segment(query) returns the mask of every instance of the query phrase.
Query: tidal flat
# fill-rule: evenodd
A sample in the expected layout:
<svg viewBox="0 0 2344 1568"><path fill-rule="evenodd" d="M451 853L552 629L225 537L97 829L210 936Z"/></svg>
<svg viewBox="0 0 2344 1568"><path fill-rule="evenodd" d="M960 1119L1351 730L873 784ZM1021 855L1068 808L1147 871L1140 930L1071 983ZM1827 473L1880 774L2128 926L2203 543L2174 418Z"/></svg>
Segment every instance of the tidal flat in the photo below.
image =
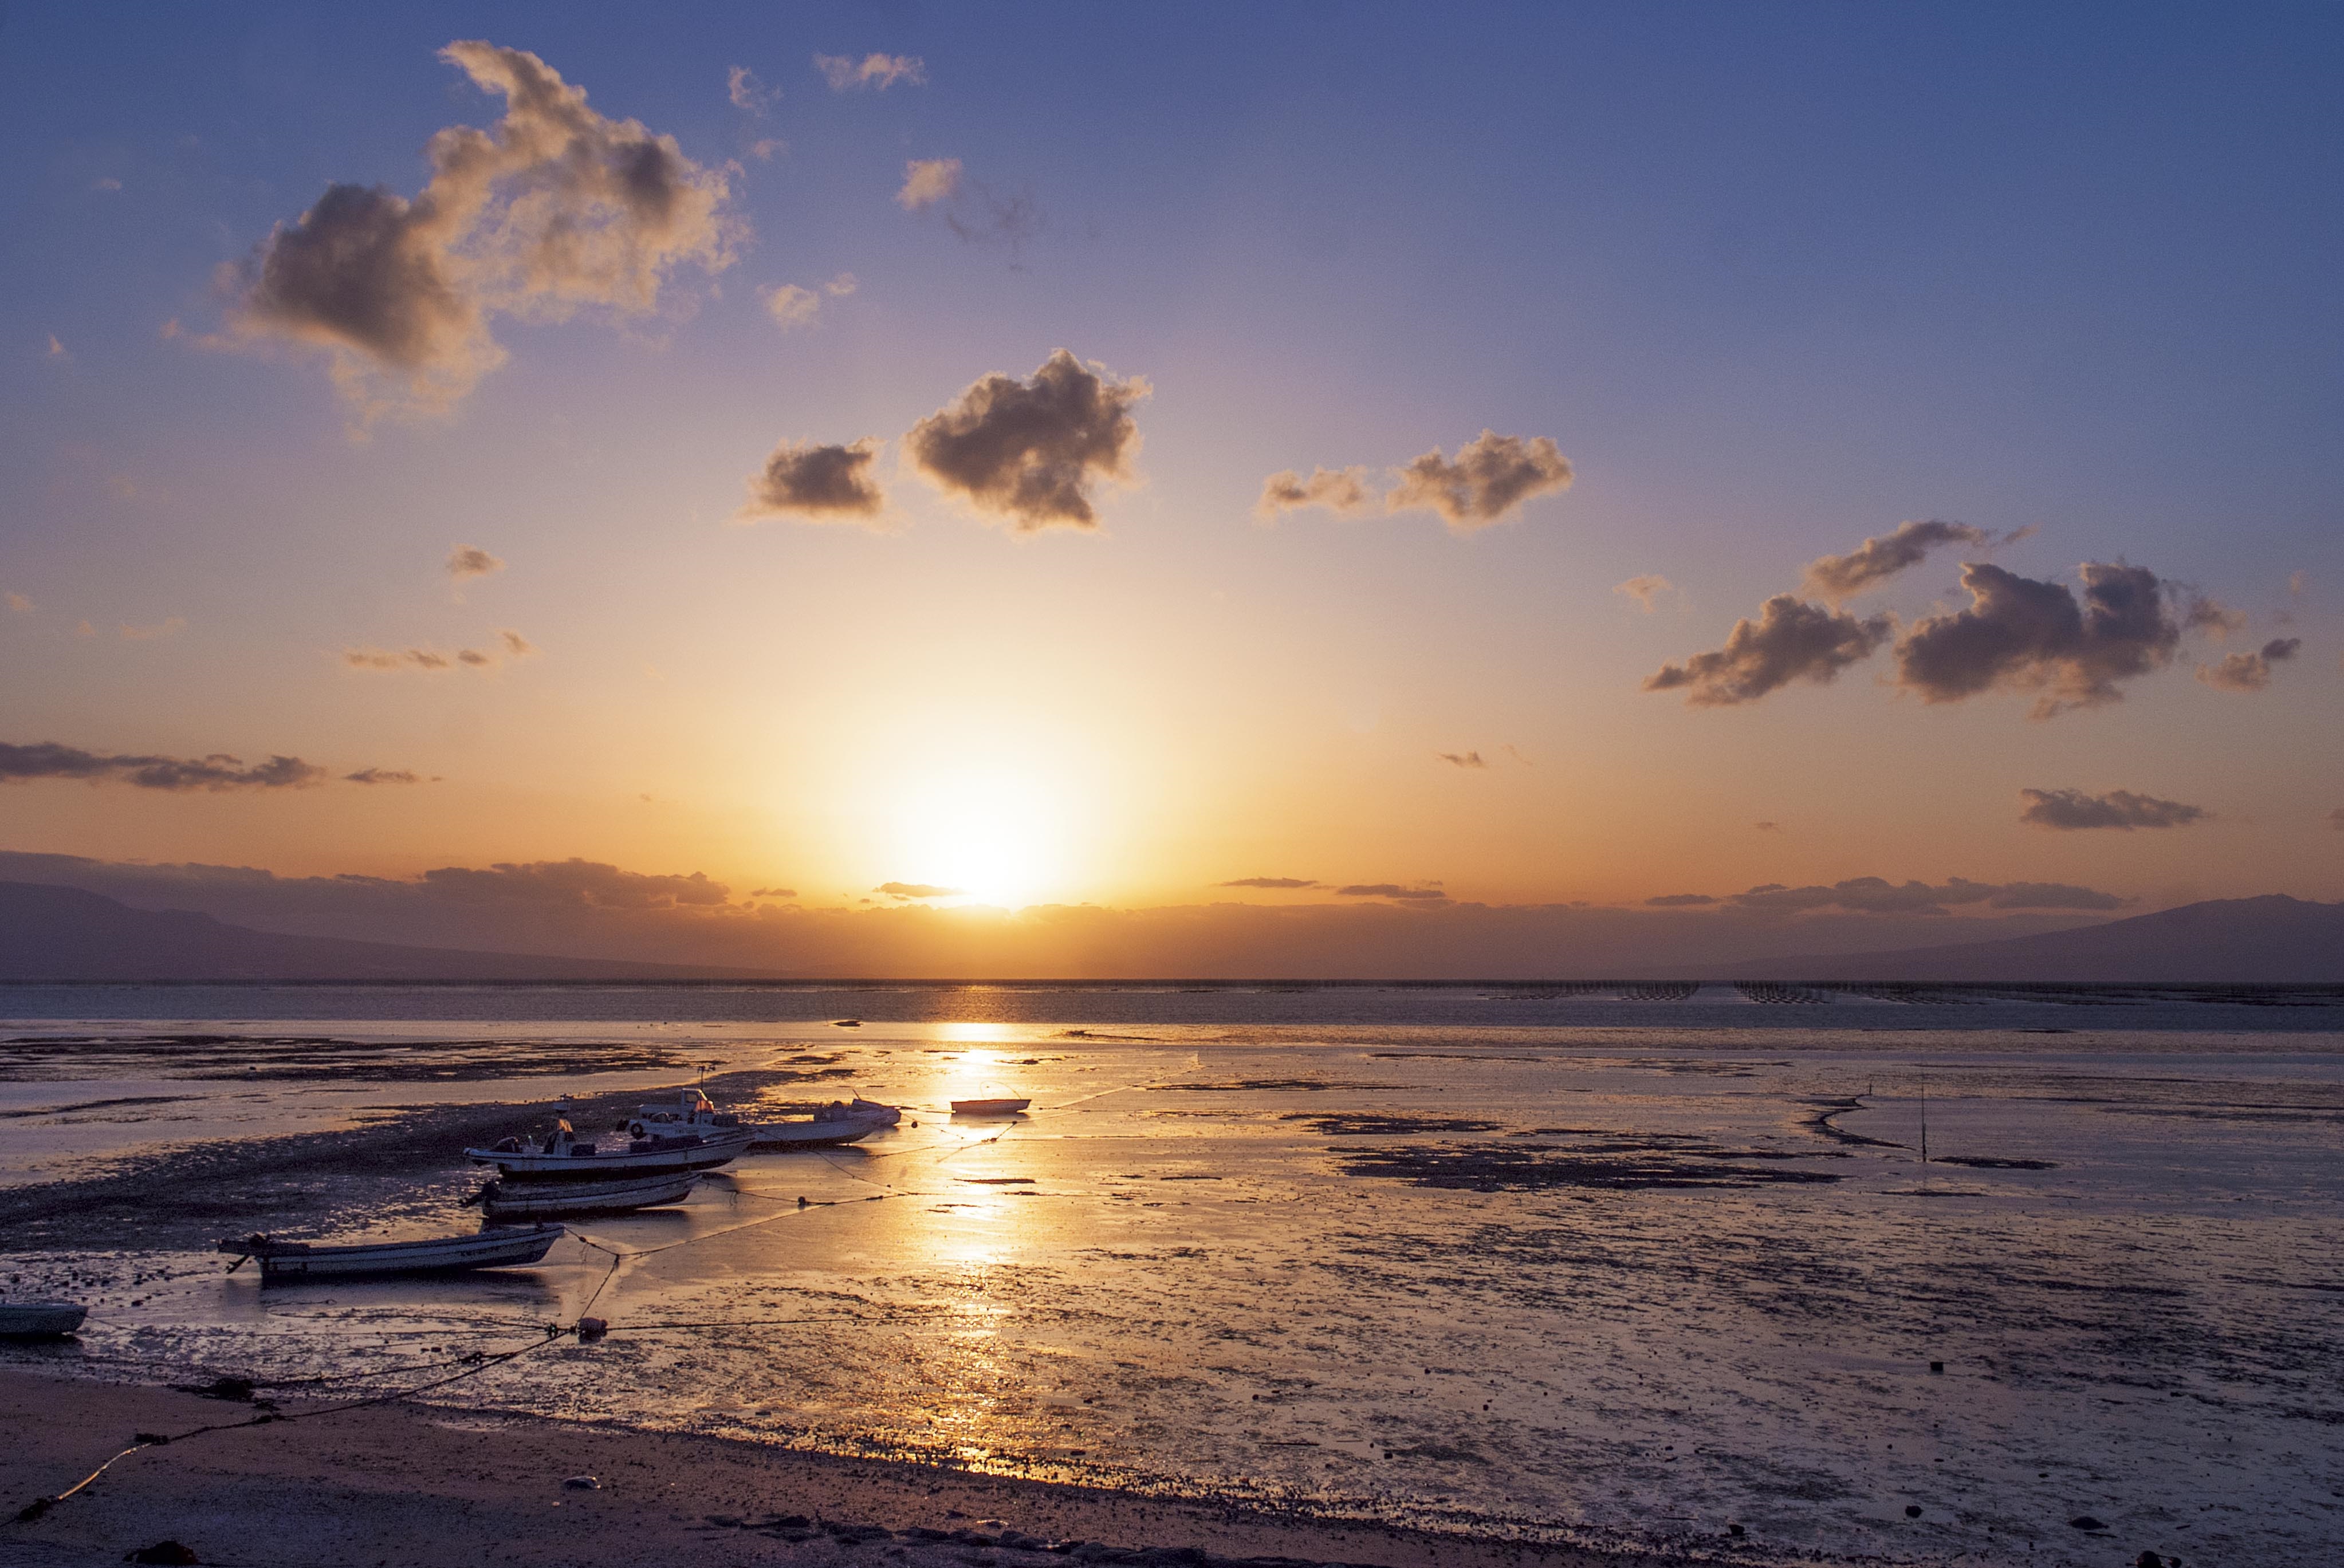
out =
<svg viewBox="0 0 2344 1568"><path fill-rule="evenodd" d="M66 1294L93 1307L77 1342L0 1352L9 1368L149 1386L242 1377L285 1399L392 1392L470 1372L417 1397L447 1412L508 1412L1342 1523L1609 1551L1977 1563L2327 1563L2344 1553L2344 1013L2193 1002L1984 998L1957 1007L1853 997L1792 1010L1727 994L1671 1000L1339 993L935 992L898 989L767 1000L493 992L498 1017L445 1018L448 997L362 1019L254 989L232 1020L106 1007L0 1023L0 1272L11 1295ZM348 1240L470 1229L465 1143L548 1124L559 1093L583 1127L690 1081L760 1116L859 1091L911 1107L908 1123L847 1149L744 1157L674 1209L580 1223L540 1267L446 1280L263 1289L204 1248L248 1229ZM1030 1094L1027 1117L971 1123L941 1113L950 1098ZM544 1336L588 1310L611 1325L600 1343Z"/></svg>

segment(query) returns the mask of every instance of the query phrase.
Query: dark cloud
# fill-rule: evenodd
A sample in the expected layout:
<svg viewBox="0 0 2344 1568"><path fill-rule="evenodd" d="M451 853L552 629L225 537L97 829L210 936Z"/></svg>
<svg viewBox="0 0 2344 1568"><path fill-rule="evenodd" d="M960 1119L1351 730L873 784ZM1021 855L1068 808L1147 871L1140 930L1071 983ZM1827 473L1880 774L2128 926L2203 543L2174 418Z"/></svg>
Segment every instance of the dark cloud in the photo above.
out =
<svg viewBox="0 0 2344 1568"><path fill-rule="evenodd" d="M1862 877L1826 886L1791 887L1768 883L1720 900L1736 909L1772 913L1798 913L1832 908L1869 914L1940 914L1952 907L1981 905L1998 910L2114 910L2125 900L2097 890L2061 884L2024 882L1988 884L1955 878L1940 886L1909 880L1899 885L1876 877Z"/></svg>
<svg viewBox="0 0 2344 1568"><path fill-rule="evenodd" d="M561 861L495 863L486 868L445 868L426 871L419 879L424 890L437 896L470 903L496 903L629 910L719 906L728 902L729 889L697 871L688 876L634 873L608 864L574 858Z"/></svg>
<svg viewBox="0 0 2344 1568"><path fill-rule="evenodd" d="M1374 898L1411 901L1445 901L1449 896L1437 886L1409 888L1393 884L1358 884L1340 887L1335 890L1339 896Z"/></svg>
<svg viewBox="0 0 2344 1568"><path fill-rule="evenodd" d="M1294 470L1284 470L1267 478L1254 511L1258 520L1271 522L1281 511L1318 507L1343 515L1355 515L1374 509L1378 500L1364 467L1354 467L1338 470L1317 467L1307 480Z"/></svg>
<svg viewBox="0 0 2344 1568"><path fill-rule="evenodd" d="M813 65L835 93L866 87L882 91L899 83L922 86L927 80L923 58L871 52L858 61L851 56L814 55Z"/></svg>
<svg viewBox="0 0 2344 1568"><path fill-rule="evenodd" d="M891 881L875 888L874 891L899 900L930 900L963 896L964 890L929 884Z"/></svg>
<svg viewBox="0 0 2344 1568"><path fill-rule="evenodd" d="M1988 563L1965 565L1962 580L1974 602L1956 613L1926 618L1897 643L1898 684L1931 703L1957 701L1993 689L2040 692L2033 716L2046 719L2066 709L2120 700L2119 683L2160 668L2171 660L2183 628L2172 607L2175 590L2147 568L2097 562L2080 566L2081 598L2065 584L2026 578Z"/></svg>
<svg viewBox="0 0 2344 1568"><path fill-rule="evenodd" d="M1572 467L1550 437L1525 439L1485 430L1450 461L1435 447L1399 470L1397 484L1386 498L1389 509L1429 508L1440 514L1451 530L1464 534L1502 521L1521 503L1541 495L1566 489L1573 480Z"/></svg>
<svg viewBox="0 0 2344 1568"><path fill-rule="evenodd" d="M2216 664L2199 666L2195 676L2201 682L2215 689L2244 693L2258 692L2269 687L2274 664L2293 658L2300 651L2300 638L2274 638L2254 652L2231 653Z"/></svg>
<svg viewBox="0 0 2344 1568"><path fill-rule="evenodd" d="M1652 897L1643 900L1648 907L1663 908L1695 907L1713 905L1721 901L1713 896L1699 894L1675 894Z"/></svg>
<svg viewBox="0 0 2344 1568"><path fill-rule="evenodd" d="M2223 605L2209 596L2177 588L2175 591L2182 605L2180 618L2185 629L2203 632L2218 644L2246 628L2249 619L2246 614Z"/></svg>
<svg viewBox="0 0 2344 1568"><path fill-rule="evenodd" d="M1322 885L1314 879L1274 877L1252 877L1234 879L1219 883L1218 887L1284 890L1313 889Z"/></svg>
<svg viewBox="0 0 2344 1568"><path fill-rule="evenodd" d="M1476 749L1463 753L1435 752L1438 759L1460 769L1485 769L1489 765Z"/></svg>
<svg viewBox="0 0 2344 1568"><path fill-rule="evenodd" d="M475 546L459 544L453 547L445 565L446 572L460 583L469 578L487 575L504 569L507 563L486 550Z"/></svg>
<svg viewBox="0 0 2344 1568"><path fill-rule="evenodd" d="M412 201L383 187L335 184L292 225L280 225L228 280L235 296L228 317L232 342L286 341L328 353L338 385L371 417L390 407L446 408L505 357L487 329L493 312L558 319L586 305L633 315L654 309L664 276L682 262L718 271L732 260L733 226L718 213L729 192L725 176L686 159L672 137L654 135L635 120L609 120L536 55L462 40L440 52L480 88L504 97L507 110L492 133L455 126L436 133L427 149L433 174Z"/></svg>
<svg viewBox="0 0 2344 1568"><path fill-rule="evenodd" d="M905 448L921 472L934 484L1025 534L1056 525L1086 528L1097 526L1089 494L1098 480L1130 482L1140 437L1130 409L1152 390L1142 377L1116 382L1060 347L1026 382L997 373L979 379L946 407L916 424L905 438Z"/></svg>
<svg viewBox="0 0 2344 1568"><path fill-rule="evenodd" d="M754 898L794 899L797 895L795 889L777 887L767 887L753 890L749 896Z"/></svg>
<svg viewBox="0 0 2344 1568"><path fill-rule="evenodd" d="M16 745L0 743L0 782L50 779L126 782L138 788L165 791L300 788L325 781L328 770L294 757L279 755L248 768L237 757L222 753L193 759L148 755L105 755L52 743Z"/></svg>
<svg viewBox="0 0 2344 1568"><path fill-rule="evenodd" d="M2074 789L2045 790L2022 788L2019 794L2027 803L2019 816L2022 822L2061 830L2160 829L2188 825L2205 819L2208 814L2200 807L2117 789L2096 796Z"/></svg>
<svg viewBox="0 0 2344 1568"><path fill-rule="evenodd" d="M1806 567L1803 590L1835 606L1923 560L1934 549L1951 543L1984 548L1997 542L1992 533L1966 524L1929 520L1904 522L1888 535L1866 538L1856 549L1844 555L1822 557Z"/></svg>
<svg viewBox="0 0 2344 1568"><path fill-rule="evenodd" d="M344 781L364 785L376 785L379 784L404 785L416 784L423 781L422 777L415 771L403 769L389 769L370 767L344 775Z"/></svg>
<svg viewBox="0 0 2344 1568"><path fill-rule="evenodd" d="M1828 684L1843 669L1872 655L1894 632L1893 621L1884 615L1864 619L1783 593L1766 600L1758 621L1738 620L1722 648L1696 654L1682 664L1666 665L1642 683L1647 692L1687 689L1687 704L1693 706L1723 706L1755 700L1795 679Z"/></svg>
<svg viewBox="0 0 2344 1568"><path fill-rule="evenodd" d="M743 521L779 516L813 522L844 521L868 523L884 512L886 498L871 473L882 443L877 437L865 437L847 445L782 442L770 455L762 471L748 479L749 500L737 516Z"/></svg>

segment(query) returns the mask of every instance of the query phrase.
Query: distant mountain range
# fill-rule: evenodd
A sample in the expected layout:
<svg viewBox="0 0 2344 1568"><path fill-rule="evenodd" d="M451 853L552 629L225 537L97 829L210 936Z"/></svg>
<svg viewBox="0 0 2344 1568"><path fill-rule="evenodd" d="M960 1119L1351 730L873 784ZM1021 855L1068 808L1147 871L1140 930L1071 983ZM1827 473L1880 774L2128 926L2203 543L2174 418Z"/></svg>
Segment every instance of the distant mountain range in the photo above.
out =
<svg viewBox="0 0 2344 1568"><path fill-rule="evenodd" d="M666 964L432 948L258 931L184 910L139 910L83 889L0 881L0 980L591 980L783 978L781 970ZM1712 980L2258 983L2344 983L2344 906L2274 896L2208 901L2107 923L2016 938L1892 951L1763 960L1698 966L1637 965L1641 976ZM1557 951L1551 979L1586 978L1566 950Z"/></svg>
<svg viewBox="0 0 2344 1568"><path fill-rule="evenodd" d="M1844 980L2283 983L2344 982L2344 906L2268 895L2248 899L2204 901L2098 925L2012 939L1874 953L1766 960L1736 966L1736 979Z"/></svg>
<svg viewBox="0 0 2344 1568"><path fill-rule="evenodd" d="M275 934L225 924L207 915L179 910L144 911L76 888L0 881L0 980L72 980L91 981L324 980L515 980L745 978L755 971L401 946L359 940Z"/></svg>

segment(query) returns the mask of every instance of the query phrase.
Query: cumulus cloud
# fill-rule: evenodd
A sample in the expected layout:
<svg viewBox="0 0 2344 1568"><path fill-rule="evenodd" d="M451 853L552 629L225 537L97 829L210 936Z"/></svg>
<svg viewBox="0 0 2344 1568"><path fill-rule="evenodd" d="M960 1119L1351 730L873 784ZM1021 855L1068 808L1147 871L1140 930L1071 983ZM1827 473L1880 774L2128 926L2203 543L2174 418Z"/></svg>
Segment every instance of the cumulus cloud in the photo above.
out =
<svg viewBox="0 0 2344 1568"><path fill-rule="evenodd" d="M965 890L929 884L891 881L881 885L872 890L900 901L929 900L964 896Z"/></svg>
<svg viewBox="0 0 2344 1568"><path fill-rule="evenodd" d="M724 176L685 158L675 140L631 119L611 120L588 106L585 95L532 53L460 40L440 52L479 87L504 97L507 110L492 132L450 126L427 146L432 177L412 200L385 187L336 183L293 224L280 224L246 263L223 274L231 293L228 343L287 343L324 352L338 385L369 419L387 410L442 411L505 358L488 325L497 312L558 320L586 306L632 315L653 310L667 276L687 262L714 272L732 263L736 226L719 211L730 192Z"/></svg>
<svg viewBox="0 0 2344 1568"><path fill-rule="evenodd" d="M1573 470L1552 439L1541 437L1528 440L1487 430L1460 448L1455 460L1448 460L1436 447L1402 468L1386 503L1391 511L1425 508L1440 515L1452 532L1468 533L1505 520L1520 504L1538 496L1568 488L1573 478Z"/></svg>
<svg viewBox="0 0 2344 1568"><path fill-rule="evenodd" d="M2216 664L2198 666L2195 676L2200 682L2218 689L2245 693L2258 692L2269 686L2274 664L2293 658L2299 651L2302 640L2297 637L2271 639L2257 651L2231 653Z"/></svg>
<svg viewBox="0 0 2344 1568"><path fill-rule="evenodd" d="M1844 555L1822 557L1806 567L1803 590L1834 606L1872 588L1922 560L1934 549L1953 543L1985 548L2001 541L1985 530L1966 524L1927 520L1904 522L1890 534L1867 538L1855 549Z"/></svg>
<svg viewBox="0 0 2344 1568"><path fill-rule="evenodd" d="M1131 409L1152 391L1144 377L1117 381L1060 347L1025 382L1002 374L986 375L935 415L919 421L905 438L905 448L919 471L935 486L1024 534L1057 525L1086 529L1097 526L1090 495L1097 481L1136 482L1132 463L1141 440Z"/></svg>
<svg viewBox="0 0 2344 1568"><path fill-rule="evenodd" d="M776 325L786 330L813 324L818 317L823 301L820 294L800 286L785 284L773 287L763 297L768 313Z"/></svg>
<svg viewBox="0 0 2344 1568"><path fill-rule="evenodd" d="M2072 885L2031 882L1984 883L1955 878L1940 886L1910 879L1899 885L1876 877L1862 877L1826 886L1787 887L1782 884L1765 884L1719 900L1734 908L1773 913L1797 913L1830 908L1871 914L1941 913L1953 907L1983 905L1996 910L2106 910L2121 907L2124 900L2107 893Z"/></svg>
<svg viewBox="0 0 2344 1568"><path fill-rule="evenodd" d="M1864 618L1783 594L1766 600L1758 621L1738 620L1722 648L1694 655L1682 663L1665 665L1642 683L1647 692L1685 689L1689 706L1724 706L1753 701L1794 680L1828 684L1844 668L1871 656L1894 632L1893 623L1886 615Z"/></svg>
<svg viewBox="0 0 2344 1568"><path fill-rule="evenodd" d="M1449 896L1438 886L1407 887L1388 883L1377 884L1357 884L1339 887L1334 890L1340 896L1386 899L1394 900L1431 902L1447 900Z"/></svg>
<svg viewBox="0 0 2344 1568"><path fill-rule="evenodd" d="M1489 767L1477 749L1462 753L1439 752L1434 753L1438 759L1460 769L1484 769Z"/></svg>
<svg viewBox="0 0 2344 1568"><path fill-rule="evenodd" d="M326 769L295 757L279 755L248 768L236 756L217 752L197 759L149 755L106 755L44 741L28 745L0 744L0 782L51 779L126 782L138 788L166 791L299 788L321 782L328 776Z"/></svg>
<svg viewBox="0 0 2344 1568"><path fill-rule="evenodd" d="M1225 888L1236 888L1274 890L1291 890L1318 888L1321 884L1314 879L1277 877L1249 877L1225 881L1217 885Z"/></svg>
<svg viewBox="0 0 2344 1568"><path fill-rule="evenodd" d="M2022 822L2049 829L2069 830L2098 829L2162 829L2194 824L2209 816L2201 807L2117 789L2096 796L2074 789L2044 790L2022 788L2019 793L2027 803L2019 816Z"/></svg>
<svg viewBox="0 0 2344 1568"><path fill-rule="evenodd" d="M1655 614L1662 600L1681 591L1669 578L1656 574L1644 574L1629 579L1614 586L1612 591L1635 602L1645 615Z"/></svg>
<svg viewBox="0 0 2344 1568"><path fill-rule="evenodd" d="M733 106L749 114L761 116L782 95L778 89L770 88L749 68L734 65L727 72L728 98Z"/></svg>
<svg viewBox="0 0 2344 1568"><path fill-rule="evenodd" d="M2077 568L2083 588L2080 598L2065 584L2027 578L1990 564L1972 563L1964 568L1963 583L1973 598L1968 608L1920 620L1896 645L1897 683L1930 703L1952 702L1994 689L2039 692L2033 717L2044 719L2066 709L2120 701L2119 683L2160 668L2171 660L2183 628L2171 606L2176 590L2147 568L2091 561Z"/></svg>
<svg viewBox="0 0 2344 1568"><path fill-rule="evenodd" d="M1268 477L1254 511L1258 520L1270 523L1282 511L1319 506L1340 515L1354 515L1372 509L1378 501L1363 466L1338 469L1317 467L1307 480L1292 469Z"/></svg>
<svg viewBox="0 0 2344 1568"><path fill-rule="evenodd" d="M445 571L459 585L471 578L489 575L504 569L508 563L477 546L459 544L454 546L445 563Z"/></svg>
<svg viewBox="0 0 2344 1568"><path fill-rule="evenodd" d="M871 522L883 513L886 497L871 472L883 443L875 437L844 445L781 442L770 455L763 468L748 479L749 499L735 518L743 522L778 516L813 522Z"/></svg>
<svg viewBox="0 0 2344 1568"><path fill-rule="evenodd" d="M865 87L882 91L899 83L913 85L926 85L924 60L916 56L869 53L859 61L850 56L814 55L813 65L835 93Z"/></svg>
<svg viewBox="0 0 2344 1568"><path fill-rule="evenodd" d="M416 784L423 781L422 777L415 771L404 769L388 769L369 767L344 775L344 781L364 785L389 784L394 785Z"/></svg>
<svg viewBox="0 0 2344 1568"><path fill-rule="evenodd" d="M906 211L917 211L950 198L959 191L963 169L962 160L956 158L906 161L904 180L894 198Z"/></svg>
<svg viewBox="0 0 2344 1568"><path fill-rule="evenodd" d="M1716 905L1720 900L1713 896L1689 893L1657 896L1643 900L1645 906L1659 908L1676 908Z"/></svg>

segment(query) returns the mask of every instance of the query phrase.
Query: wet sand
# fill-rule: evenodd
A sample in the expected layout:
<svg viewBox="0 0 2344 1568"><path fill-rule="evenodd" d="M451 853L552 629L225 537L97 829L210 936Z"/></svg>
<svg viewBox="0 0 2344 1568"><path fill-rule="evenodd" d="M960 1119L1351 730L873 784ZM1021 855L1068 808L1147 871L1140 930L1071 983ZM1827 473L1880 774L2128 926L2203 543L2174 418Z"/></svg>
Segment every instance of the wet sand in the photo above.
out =
<svg viewBox="0 0 2344 1568"><path fill-rule="evenodd" d="M680 1561L734 1564L858 1563L876 1568L1132 1562L1143 1568L1189 1568L1211 1557L1451 1568L1631 1568L1684 1557L1489 1542L1373 1525L1337 1523L900 1462L838 1458L754 1444L520 1416L464 1414L395 1403L356 1408L285 1401L281 1419L146 1447L118 1462L91 1486L28 1521L0 1524L0 1564L110 1563L168 1540L212 1564L592 1564L596 1568L667 1568ZM72 1485L142 1433L174 1435L253 1417L254 1407L167 1389L99 1384L0 1371L0 1501L9 1513ZM599 1488L564 1485L590 1475Z"/></svg>

